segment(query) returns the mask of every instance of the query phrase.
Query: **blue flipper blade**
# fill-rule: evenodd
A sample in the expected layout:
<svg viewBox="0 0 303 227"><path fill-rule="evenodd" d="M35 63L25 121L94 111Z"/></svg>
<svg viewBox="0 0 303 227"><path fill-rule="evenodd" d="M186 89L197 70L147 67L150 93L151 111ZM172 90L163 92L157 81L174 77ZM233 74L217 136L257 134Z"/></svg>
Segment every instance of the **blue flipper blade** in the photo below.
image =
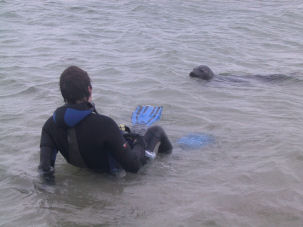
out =
<svg viewBox="0 0 303 227"><path fill-rule="evenodd" d="M160 120L162 112L163 107L155 107L152 112L151 115L151 119L150 117L149 121L147 121L146 125L150 126L155 122L159 120Z"/></svg>
<svg viewBox="0 0 303 227"><path fill-rule="evenodd" d="M214 137L211 135L206 134L202 133L192 133L180 138L177 142L178 144L185 148L198 149L210 144L214 143Z"/></svg>
<svg viewBox="0 0 303 227"><path fill-rule="evenodd" d="M147 123L151 118L152 117L151 114L153 110L154 107L150 106L144 106L142 110L142 113L139 118L139 123L142 124L147 124Z"/></svg>
<svg viewBox="0 0 303 227"><path fill-rule="evenodd" d="M136 109L132 114L132 119L131 117L132 123L133 125L140 124L150 126L154 123L160 119L162 112L163 107L146 105L145 106L139 105Z"/></svg>
<svg viewBox="0 0 303 227"><path fill-rule="evenodd" d="M136 110L132 113L132 122L133 126L135 123L136 125L138 121L138 117L140 110L141 112L142 106L137 106Z"/></svg>

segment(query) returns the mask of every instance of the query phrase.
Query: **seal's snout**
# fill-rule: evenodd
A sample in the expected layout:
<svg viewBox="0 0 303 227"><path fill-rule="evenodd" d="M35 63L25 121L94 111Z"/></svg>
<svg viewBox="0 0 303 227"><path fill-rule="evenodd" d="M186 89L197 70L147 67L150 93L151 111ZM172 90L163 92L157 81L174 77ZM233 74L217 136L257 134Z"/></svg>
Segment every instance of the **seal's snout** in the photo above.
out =
<svg viewBox="0 0 303 227"><path fill-rule="evenodd" d="M194 71L190 72L189 76L192 77L196 77L194 72L192 72Z"/></svg>

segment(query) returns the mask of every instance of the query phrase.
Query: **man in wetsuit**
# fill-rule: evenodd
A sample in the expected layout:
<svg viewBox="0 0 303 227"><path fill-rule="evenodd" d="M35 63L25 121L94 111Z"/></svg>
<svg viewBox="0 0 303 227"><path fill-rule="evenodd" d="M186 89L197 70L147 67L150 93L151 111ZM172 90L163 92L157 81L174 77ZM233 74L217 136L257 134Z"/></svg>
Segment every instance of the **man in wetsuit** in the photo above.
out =
<svg viewBox="0 0 303 227"><path fill-rule="evenodd" d="M87 73L81 69L75 66L70 66L61 74L60 81L60 88L65 104L57 109L52 116L47 120L42 129L40 145L40 162L39 169L41 174L52 174L54 171L54 167L57 153L60 152L68 163L78 167L87 168L101 172L110 173L113 168L122 168L126 171L136 173L147 161L146 152L152 153L158 146L158 151L164 153L170 153L172 150L172 146L163 129L158 126L149 127L144 135L130 132L121 131L117 124L110 118L104 115L98 114L94 106L91 102L92 92L92 88L90 79Z"/></svg>

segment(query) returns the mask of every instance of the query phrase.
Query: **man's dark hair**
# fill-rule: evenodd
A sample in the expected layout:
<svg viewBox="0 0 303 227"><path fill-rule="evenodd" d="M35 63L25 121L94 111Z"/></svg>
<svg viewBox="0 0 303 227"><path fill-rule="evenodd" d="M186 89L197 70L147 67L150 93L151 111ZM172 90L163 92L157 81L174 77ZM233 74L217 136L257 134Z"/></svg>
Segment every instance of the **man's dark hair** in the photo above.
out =
<svg viewBox="0 0 303 227"><path fill-rule="evenodd" d="M89 77L86 71L83 70L76 66L71 66L66 69L63 72L60 77L60 90L65 102L72 104L77 103L75 102L84 99L82 98L86 98L88 99L90 95L88 88L89 87L91 87L91 82Z"/></svg>

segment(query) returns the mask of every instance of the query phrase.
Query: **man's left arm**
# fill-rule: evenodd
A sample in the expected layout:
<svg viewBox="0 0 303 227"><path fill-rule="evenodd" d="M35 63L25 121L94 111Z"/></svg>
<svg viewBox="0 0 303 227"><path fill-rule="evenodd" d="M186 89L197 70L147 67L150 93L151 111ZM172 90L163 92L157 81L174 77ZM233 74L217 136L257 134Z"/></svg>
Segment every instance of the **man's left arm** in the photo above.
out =
<svg viewBox="0 0 303 227"><path fill-rule="evenodd" d="M40 173L40 174L45 175L53 174L54 170L55 160L56 160L57 150L51 137L47 130L48 126L51 121L49 119L45 124L42 129L40 145L40 163L38 168Z"/></svg>
<svg viewBox="0 0 303 227"><path fill-rule="evenodd" d="M53 149L45 146L40 148L40 163L38 168L40 173L40 174L44 175L44 174L48 175L49 174L53 174L54 170L55 158L57 152Z"/></svg>

